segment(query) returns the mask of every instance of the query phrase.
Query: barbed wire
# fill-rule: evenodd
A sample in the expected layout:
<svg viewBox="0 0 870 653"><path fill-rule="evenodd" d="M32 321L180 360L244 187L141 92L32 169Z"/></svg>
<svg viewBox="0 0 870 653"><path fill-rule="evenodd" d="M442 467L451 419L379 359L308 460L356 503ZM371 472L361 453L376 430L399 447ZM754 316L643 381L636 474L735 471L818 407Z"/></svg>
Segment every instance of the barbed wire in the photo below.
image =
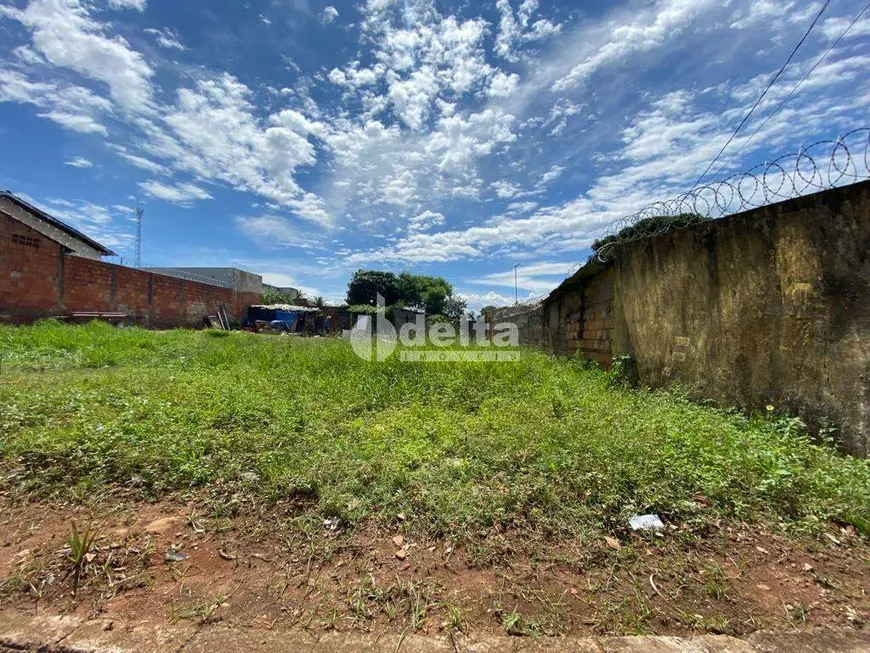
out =
<svg viewBox="0 0 870 653"><path fill-rule="evenodd" d="M510 317L529 312L539 309L543 304L544 300L550 295L547 294L538 296L534 296L526 299L513 305L504 307L495 307L493 311L498 319Z"/></svg>
<svg viewBox="0 0 870 653"><path fill-rule="evenodd" d="M611 260L619 244L638 240L692 224L700 218L715 219L808 194L870 179L870 126L853 130L834 140L821 140L802 148L798 152L784 155L718 181L702 185L668 200L651 203L632 215L624 217L610 224L601 239L610 241L602 245L593 256L603 263Z"/></svg>

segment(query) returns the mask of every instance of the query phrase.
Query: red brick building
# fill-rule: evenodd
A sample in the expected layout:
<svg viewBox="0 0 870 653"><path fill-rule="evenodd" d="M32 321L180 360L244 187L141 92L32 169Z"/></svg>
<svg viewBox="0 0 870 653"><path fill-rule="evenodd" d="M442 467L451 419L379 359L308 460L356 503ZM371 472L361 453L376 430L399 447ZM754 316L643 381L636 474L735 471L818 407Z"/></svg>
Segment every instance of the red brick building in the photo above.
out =
<svg viewBox="0 0 870 653"><path fill-rule="evenodd" d="M8 192L0 192L0 322L27 323L45 317L69 316L75 313L123 313L127 321L155 327L200 326L207 315L214 315L221 306L231 318L242 320L249 305L261 302L262 292L252 280L260 278L245 272L245 287L189 279L116 265L100 260L102 256L111 256L113 252L75 229Z"/></svg>

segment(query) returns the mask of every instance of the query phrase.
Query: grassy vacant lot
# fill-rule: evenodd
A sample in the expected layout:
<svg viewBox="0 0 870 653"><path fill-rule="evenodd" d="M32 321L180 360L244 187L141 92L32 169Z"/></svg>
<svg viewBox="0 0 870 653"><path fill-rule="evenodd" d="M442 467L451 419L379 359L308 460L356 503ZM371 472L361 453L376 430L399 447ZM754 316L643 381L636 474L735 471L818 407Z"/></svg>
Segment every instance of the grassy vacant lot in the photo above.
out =
<svg viewBox="0 0 870 653"><path fill-rule="evenodd" d="M633 513L656 512L669 521L702 528L720 518L766 520L787 527L809 527L833 518L863 528L870 513L870 467L866 461L843 457L801 435L795 421L751 419L691 403L678 394L627 390L609 382L607 373L528 351L519 364L371 364L358 359L343 341L270 338L212 332L119 330L100 324L74 328L47 323L31 328L2 328L3 374L0 389L0 453L19 490L88 496L120 483L150 496L193 487L246 484L265 501L294 498L311 511L352 521L404 512L428 533L501 524L564 535L586 530L622 530Z"/></svg>
<svg viewBox="0 0 870 653"><path fill-rule="evenodd" d="M627 571L629 588L615 618L598 615L599 598L588 599L592 616L575 623L616 632L697 628L698 606L669 612L653 627L641 595L676 601L697 571L700 601L715 601L713 616L729 598L720 564L701 560L694 548L718 538L741 543L745 530L770 533L775 538L824 540L824 531L853 532L859 547L870 515L870 464L838 454L831 444L810 441L794 419L745 416L692 403L679 393L627 389L615 376L579 363L525 351L517 364L416 364L363 362L340 340L264 337L241 333L123 330L99 324L75 327L46 323L26 328L0 327L0 491L16 506L25 497L51 506L60 502L105 503L119 498L202 500L210 517L228 517L256 505L260 534L288 515L322 530L322 523L339 524L344 535L398 531L443 551L468 546L470 564L504 561L494 541L508 533L515 554L568 566L570 574L586 568L558 547L582 541L585 564L602 565L599 548L614 555L607 580L573 595L610 591L616 567ZM655 582L638 560L654 559L665 542L678 543L687 567ZM669 527L664 538L632 539L627 522L630 515L657 512ZM493 608L509 632L523 632L519 615ZM744 569L726 549L718 560ZM312 553L301 573L311 583ZM357 592L361 566L348 581ZM805 622L808 608L791 606ZM462 621L440 601L451 620ZM353 550L374 551L367 543Z"/></svg>

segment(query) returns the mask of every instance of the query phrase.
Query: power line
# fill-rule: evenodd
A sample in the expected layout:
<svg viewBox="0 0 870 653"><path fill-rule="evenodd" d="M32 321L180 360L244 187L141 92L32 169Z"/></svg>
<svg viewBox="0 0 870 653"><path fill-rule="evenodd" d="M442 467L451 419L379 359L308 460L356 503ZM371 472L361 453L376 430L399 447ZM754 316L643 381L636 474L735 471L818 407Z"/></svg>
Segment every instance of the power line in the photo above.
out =
<svg viewBox="0 0 870 653"><path fill-rule="evenodd" d="M869 2L854 18L851 22L835 41L831 45L804 76L792 89L788 94L764 120L758 127L741 145L729 158L725 163L720 166L714 176L726 168L734 158L758 134L769 121L788 101L800 87L802 85L848 33L861 17L870 7Z"/></svg>
<svg viewBox="0 0 870 653"><path fill-rule="evenodd" d="M723 147L710 163L704 172L698 179L692 187L692 191L700 183L727 148L740 130L749 119L772 86L781 75L805 41L822 15L830 4L830 0L826 0L824 4L801 39L792 51L788 58L782 66L770 81L765 89L755 102L751 109L742 120Z"/></svg>

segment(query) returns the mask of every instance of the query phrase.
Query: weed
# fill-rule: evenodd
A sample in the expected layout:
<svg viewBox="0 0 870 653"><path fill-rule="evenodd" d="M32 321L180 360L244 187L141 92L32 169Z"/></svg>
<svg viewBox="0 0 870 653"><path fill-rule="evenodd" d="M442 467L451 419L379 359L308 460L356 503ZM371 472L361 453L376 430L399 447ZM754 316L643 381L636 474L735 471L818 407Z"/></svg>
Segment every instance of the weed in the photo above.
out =
<svg viewBox="0 0 870 653"><path fill-rule="evenodd" d="M80 576L86 564L91 561L92 554L91 550L97 535L95 531L91 531L90 527L80 534L74 521L71 526L71 531L67 541L67 545L70 551L67 557L70 565L67 575L72 574L73 578L73 595L77 593Z"/></svg>
<svg viewBox="0 0 870 653"><path fill-rule="evenodd" d="M464 632L466 629L466 623L461 608L456 605L451 604L447 606L447 612L445 626L448 630Z"/></svg>
<svg viewBox="0 0 870 653"><path fill-rule="evenodd" d="M713 563L703 570L705 581L704 587L707 595L712 599L717 600L721 600L725 598L727 584L727 580L725 574L720 565Z"/></svg>

